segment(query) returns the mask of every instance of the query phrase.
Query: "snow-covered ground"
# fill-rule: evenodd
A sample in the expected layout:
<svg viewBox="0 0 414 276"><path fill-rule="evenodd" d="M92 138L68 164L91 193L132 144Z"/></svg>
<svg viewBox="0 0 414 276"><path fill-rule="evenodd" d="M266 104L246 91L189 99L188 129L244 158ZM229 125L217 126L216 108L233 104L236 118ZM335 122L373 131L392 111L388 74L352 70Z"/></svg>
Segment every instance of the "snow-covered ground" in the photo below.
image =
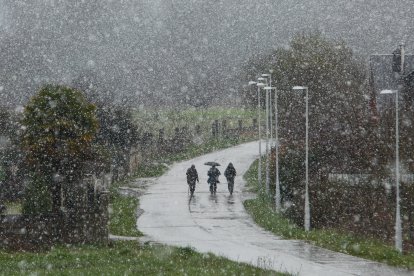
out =
<svg viewBox="0 0 414 276"><path fill-rule="evenodd" d="M209 154L190 160L174 164L168 172L157 180L155 184L149 187L140 200L141 207L144 211L137 221L138 228L152 240L170 245L183 246L190 246L201 252L209 252L226 257L232 260L249 263L258 266L299 275L414 275L413 272L391 267L378 263L330 251L295 240L287 240L273 235L257 226L245 211L242 203L243 199L242 188L244 184L242 177L252 163L258 156L258 142L252 142ZM207 178L208 167L202 164L208 161L216 161L222 165L219 169L223 173L229 161L233 163L238 173L235 182L235 193L230 197L224 176L220 177L222 183L218 185L217 195L211 196L208 189ZM200 182L196 188L195 196L189 201L188 190L185 172L191 164L195 165L199 174Z"/></svg>

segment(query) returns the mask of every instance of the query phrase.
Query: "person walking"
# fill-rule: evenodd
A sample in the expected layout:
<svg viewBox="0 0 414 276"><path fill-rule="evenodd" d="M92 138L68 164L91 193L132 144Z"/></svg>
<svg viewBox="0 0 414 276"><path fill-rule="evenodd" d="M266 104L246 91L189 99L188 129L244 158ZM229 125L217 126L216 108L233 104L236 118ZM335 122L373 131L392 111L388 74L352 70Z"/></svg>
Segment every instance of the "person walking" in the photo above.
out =
<svg viewBox="0 0 414 276"><path fill-rule="evenodd" d="M221 183L219 181L219 175L221 174L219 170L217 169L215 165L213 165L209 170L207 174L208 174L208 184L210 184L210 190L211 194L215 194L217 189L217 183Z"/></svg>
<svg viewBox="0 0 414 276"><path fill-rule="evenodd" d="M196 181L199 182L198 173L195 167L195 165L191 165L191 167L187 169L186 175L187 177L187 183L189 186L191 197L195 191Z"/></svg>
<svg viewBox="0 0 414 276"><path fill-rule="evenodd" d="M231 196L232 195L234 187L234 180L236 175L236 171L232 163L230 162L227 167L224 173L225 178L226 177L228 185L228 189Z"/></svg>

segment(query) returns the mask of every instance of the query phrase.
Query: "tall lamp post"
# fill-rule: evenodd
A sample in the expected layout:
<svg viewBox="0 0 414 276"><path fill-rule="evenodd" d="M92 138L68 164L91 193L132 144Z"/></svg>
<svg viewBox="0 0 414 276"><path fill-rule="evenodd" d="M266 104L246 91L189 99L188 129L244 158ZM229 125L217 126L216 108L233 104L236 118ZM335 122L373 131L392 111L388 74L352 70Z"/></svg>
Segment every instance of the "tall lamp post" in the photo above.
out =
<svg viewBox="0 0 414 276"><path fill-rule="evenodd" d="M265 115L266 119L266 169L266 183L265 181L266 187L266 194L269 194L270 187L269 168L269 94L267 90L265 90L265 103L266 111ZM259 76L258 81L267 81L265 78Z"/></svg>
<svg viewBox="0 0 414 276"><path fill-rule="evenodd" d="M266 115L267 121L267 131L269 132L268 136L267 137L267 145L266 166L266 184L267 194L270 194L270 159L272 144L273 139L272 118L272 94L270 89L265 89L266 93L267 101L267 110L266 108L267 117ZM265 78L266 82L266 87L271 87L271 75L269 74L262 74L261 76ZM270 133L270 141L269 139L269 135Z"/></svg>
<svg viewBox="0 0 414 276"><path fill-rule="evenodd" d="M400 189L399 184L400 180L399 165L399 95L398 90L382 90L379 94L384 95L395 94L395 114L396 112L395 121L395 165L396 197L396 208L395 231L395 246L398 251L402 253L402 225L400 209Z"/></svg>
<svg viewBox="0 0 414 276"><path fill-rule="evenodd" d="M275 90L275 204L276 210L278 213L281 209L281 197L280 191L279 170L279 166L278 149L279 145L278 136L278 131L277 110L277 91L276 87L269 86L264 88L265 90L269 90L271 95L271 90Z"/></svg>
<svg viewBox="0 0 414 276"><path fill-rule="evenodd" d="M305 179L306 177L305 184L305 205L304 207L305 211L304 218L304 222L305 230L308 231L310 230L310 214L309 193L309 175L308 148L308 140L309 118L308 113L309 115L308 106L308 87L304 86L294 86L293 89L295 91L301 91L305 90L306 94L306 109L305 113L306 119L305 149L306 155L305 160L306 174Z"/></svg>
<svg viewBox="0 0 414 276"><path fill-rule="evenodd" d="M259 149L259 153L258 172L258 181L260 189L262 189L262 182L261 178L262 174L261 163L261 119L261 109L260 92L260 88L264 87L266 85L265 84L258 82L253 81L249 81L248 85L256 85L257 87L257 93L258 107L257 105L258 111L258 129Z"/></svg>
<svg viewBox="0 0 414 276"><path fill-rule="evenodd" d="M278 129L278 98L277 91L276 87L272 87L272 76L273 70L271 69L269 70L270 74L262 74L262 76L270 77L269 78L269 83L270 83L269 87L264 88L267 89L274 89L275 91L275 98L274 102L275 110L274 118L275 124L275 204L276 210L278 213L281 209L281 200L280 189L279 168L279 150ZM271 126L272 124L272 120L270 120ZM271 128L271 133L273 133L273 131ZM271 136L271 140L273 140L272 138Z"/></svg>
<svg viewBox="0 0 414 276"><path fill-rule="evenodd" d="M273 138L273 134L272 111L272 94L270 90L269 92L269 116L270 134L270 149L272 148ZM272 87L272 79L271 74L262 74L261 76L265 78L266 78L266 85L269 85L267 86ZM271 69L270 71L272 71Z"/></svg>

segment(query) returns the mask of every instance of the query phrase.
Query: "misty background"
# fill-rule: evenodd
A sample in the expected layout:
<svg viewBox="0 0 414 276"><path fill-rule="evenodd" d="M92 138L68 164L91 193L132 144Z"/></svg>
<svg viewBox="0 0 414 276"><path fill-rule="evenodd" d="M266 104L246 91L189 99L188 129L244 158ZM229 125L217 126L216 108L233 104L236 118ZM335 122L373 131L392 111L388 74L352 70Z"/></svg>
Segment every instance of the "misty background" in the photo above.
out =
<svg viewBox="0 0 414 276"><path fill-rule="evenodd" d="M70 85L97 93L102 100L135 106L144 106L182 104L202 105L214 98L222 104L236 104L237 93L242 83L240 79L242 67L252 56L269 52L274 48L286 46L293 35L300 31L320 31L330 39L343 39L360 56L365 59L372 53L391 53L404 38L407 52L411 52L414 41L414 6L411 0L293 0L289 1L277 0L94 0L0 0L0 105L13 106L24 104L44 83L57 83Z"/></svg>

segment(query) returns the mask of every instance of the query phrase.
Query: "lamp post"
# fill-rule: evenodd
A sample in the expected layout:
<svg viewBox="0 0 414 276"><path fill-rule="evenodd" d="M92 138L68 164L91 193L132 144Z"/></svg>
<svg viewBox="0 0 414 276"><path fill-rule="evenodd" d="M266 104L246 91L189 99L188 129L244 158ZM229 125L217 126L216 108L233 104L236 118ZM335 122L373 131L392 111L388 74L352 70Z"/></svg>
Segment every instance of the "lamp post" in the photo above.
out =
<svg viewBox="0 0 414 276"><path fill-rule="evenodd" d="M258 82L253 81L249 81L248 85L256 85L257 87L257 93L258 107L257 105L258 111L258 129L259 149L259 153L258 172L258 182L261 189L262 187L262 182L261 178L262 174L261 163L261 113L260 88L264 87L266 85L265 84Z"/></svg>
<svg viewBox="0 0 414 276"><path fill-rule="evenodd" d="M308 108L308 87L304 86L294 86L293 89L295 91L301 91L305 90L306 94L306 109L305 114L306 118L305 147L306 156L305 159L305 165L306 169L305 176L306 180L305 181L305 205L304 207L305 211L304 218L304 222L305 230L308 231L310 230L310 214L309 193L309 172L308 151L308 140L309 118L308 113L309 115Z"/></svg>
<svg viewBox="0 0 414 276"><path fill-rule="evenodd" d="M395 231L395 246L398 251L402 253L402 225L400 209L400 191L399 184L400 180L399 165L399 99L399 95L398 90L382 90L379 94L384 95L395 94L395 114L396 112L395 126L395 171L396 199L396 208Z"/></svg>
<svg viewBox="0 0 414 276"><path fill-rule="evenodd" d="M281 196L280 191L279 170L279 149L278 132L277 101L277 91L276 87L268 86L270 87L266 87L263 89L270 90L275 90L275 204L276 210L278 213L281 209Z"/></svg>
<svg viewBox="0 0 414 276"><path fill-rule="evenodd" d="M269 194L270 187L269 168L269 95L268 90L265 90L265 104L266 110L265 108L266 126L266 169L265 167L266 173L266 182L265 180L266 188L266 194ZM268 80L262 77L259 77L258 80L261 81L266 81L265 87L266 85Z"/></svg>
<svg viewBox="0 0 414 276"><path fill-rule="evenodd" d="M269 92L269 116L270 134L270 149L272 148L273 138L273 134L272 111L272 94L270 90ZM272 81L271 74L262 74L261 76L265 78L266 78L266 85L269 85L267 86L272 87ZM271 69L270 71L272 71Z"/></svg>
<svg viewBox="0 0 414 276"><path fill-rule="evenodd" d="M270 89L274 89L275 91L275 98L274 102L275 110L274 118L275 124L275 204L276 210L278 213L281 209L281 200L280 189L279 168L279 150L278 129L278 98L277 91L276 87L272 87L272 76L273 70L271 69L269 70L270 74L262 74L262 76L266 76L269 77ZM270 123L272 127L272 121L272 120L270 120ZM271 134L273 133L273 131L271 127ZM271 135L271 141L273 140L272 135Z"/></svg>

